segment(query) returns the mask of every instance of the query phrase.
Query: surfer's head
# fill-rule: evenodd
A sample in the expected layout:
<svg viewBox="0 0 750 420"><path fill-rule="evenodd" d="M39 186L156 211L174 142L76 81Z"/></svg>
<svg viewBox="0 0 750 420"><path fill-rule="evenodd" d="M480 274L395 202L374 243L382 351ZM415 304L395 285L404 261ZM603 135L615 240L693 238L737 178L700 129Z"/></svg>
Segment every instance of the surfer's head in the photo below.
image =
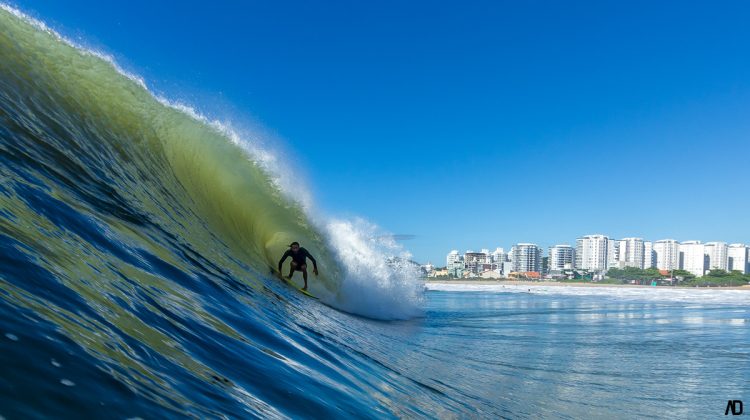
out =
<svg viewBox="0 0 750 420"><path fill-rule="evenodd" d="M289 245L291 249L293 252L297 252L298 251L300 247L299 243L295 241L296 242L293 242Z"/></svg>

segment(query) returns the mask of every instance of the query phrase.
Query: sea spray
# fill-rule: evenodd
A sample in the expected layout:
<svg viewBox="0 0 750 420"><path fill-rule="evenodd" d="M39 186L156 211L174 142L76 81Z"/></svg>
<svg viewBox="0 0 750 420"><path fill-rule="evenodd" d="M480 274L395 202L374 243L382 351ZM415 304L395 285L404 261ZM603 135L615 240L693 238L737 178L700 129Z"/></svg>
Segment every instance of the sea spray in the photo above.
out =
<svg viewBox="0 0 750 420"><path fill-rule="evenodd" d="M422 311L424 284L419 280L419 267L410 261L411 255L395 242L391 235L385 235L373 224L359 218L352 220L331 220L326 225L327 238L344 268L344 272L338 295L330 303L350 312L381 319L405 319L420 316Z"/></svg>

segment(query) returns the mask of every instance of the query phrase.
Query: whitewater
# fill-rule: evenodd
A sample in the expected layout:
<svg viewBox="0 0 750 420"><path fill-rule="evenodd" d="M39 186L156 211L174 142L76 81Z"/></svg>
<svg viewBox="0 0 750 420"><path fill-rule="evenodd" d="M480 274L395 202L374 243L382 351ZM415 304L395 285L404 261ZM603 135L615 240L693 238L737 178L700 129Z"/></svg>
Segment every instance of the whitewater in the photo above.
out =
<svg viewBox="0 0 750 420"><path fill-rule="evenodd" d="M720 299L655 297L556 293L521 293L517 290L426 289L407 253L377 227L363 219L335 220L315 210L313 199L278 167L275 152L256 136L232 129L232 123L208 119L190 107L153 94L141 78L122 70L109 56L76 44L14 8L0 6L0 372L0 418L79 417L157 418L190 417L268 418L499 417L665 416L664 406L681 415L710 416L720 398L741 397L748 378L748 354L748 302L744 298ZM311 277L310 289L320 300L310 300L269 273L291 241L298 241L317 258L321 276ZM664 391L673 382L681 387Z"/></svg>

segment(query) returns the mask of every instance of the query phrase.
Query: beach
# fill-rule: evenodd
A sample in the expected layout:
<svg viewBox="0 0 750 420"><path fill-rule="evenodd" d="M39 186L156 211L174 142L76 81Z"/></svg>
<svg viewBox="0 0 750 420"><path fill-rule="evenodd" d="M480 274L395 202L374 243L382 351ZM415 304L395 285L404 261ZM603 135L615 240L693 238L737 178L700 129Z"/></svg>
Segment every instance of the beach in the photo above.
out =
<svg viewBox="0 0 750 420"><path fill-rule="evenodd" d="M731 287L702 287L680 286L657 286L643 285L621 284L595 283L585 282L566 282L544 281L530 281L498 280L486 279L478 280L456 279L448 280L428 279L425 283L432 284L474 285L496 285L519 286L533 286L556 287L601 287L624 288L640 288L681 289L710 290L737 290L750 291L750 285L737 286Z"/></svg>

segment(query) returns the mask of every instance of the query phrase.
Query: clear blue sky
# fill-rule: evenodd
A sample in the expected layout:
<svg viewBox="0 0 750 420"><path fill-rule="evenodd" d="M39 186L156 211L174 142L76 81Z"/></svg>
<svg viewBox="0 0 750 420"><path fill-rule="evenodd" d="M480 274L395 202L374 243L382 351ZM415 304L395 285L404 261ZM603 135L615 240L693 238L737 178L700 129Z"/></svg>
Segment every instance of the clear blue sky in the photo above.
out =
<svg viewBox="0 0 750 420"><path fill-rule="evenodd" d="M533 242L545 247L557 243L573 243L577 236L592 233L624 236L750 242L750 2L496 1L350 1L190 2L132 1L124 2L27 0L14 5L70 37L111 54L126 68L142 76L156 91L187 102L210 115L261 128L288 150L292 150L318 205L327 215L364 217L391 232L417 235L405 244L417 260L441 263L450 249L509 247L516 242Z"/></svg>

